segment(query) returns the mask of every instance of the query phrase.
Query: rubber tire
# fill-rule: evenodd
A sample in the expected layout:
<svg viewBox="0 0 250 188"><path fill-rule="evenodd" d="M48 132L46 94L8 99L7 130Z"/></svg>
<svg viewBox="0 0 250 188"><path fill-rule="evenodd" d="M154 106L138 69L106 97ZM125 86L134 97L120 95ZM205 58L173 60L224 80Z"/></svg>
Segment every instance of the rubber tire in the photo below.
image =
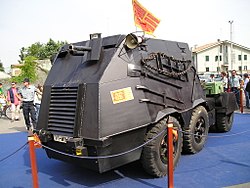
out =
<svg viewBox="0 0 250 188"><path fill-rule="evenodd" d="M193 110L191 119L189 124L187 128L184 128L183 147L183 153L188 154L192 154L197 153L202 150L205 144L208 134L209 127L209 123L208 114L206 110L203 106L198 106ZM194 133L195 134L196 134L198 133L199 137L195 137ZM202 127L199 126L199 124L202 124ZM197 127L198 125L198 129Z"/></svg>
<svg viewBox="0 0 250 188"><path fill-rule="evenodd" d="M11 120L11 114L12 114L11 110L11 106L8 106L5 111L5 114L8 119Z"/></svg>
<svg viewBox="0 0 250 188"><path fill-rule="evenodd" d="M167 161L162 161L165 159L162 159L160 150L164 148L163 147L162 148L163 142L166 149L167 134L167 118L165 118L152 127L150 127L145 136L145 142L149 141L160 133L165 129L165 131L159 136L153 140L143 147L142 155L141 158L141 162L143 167L146 172L153 176L157 177L161 177L166 176L166 175L168 171ZM177 141L174 142L174 165L172 166L176 167L177 164L181 155L182 149L183 140L183 136L181 131L177 131L178 133L178 137ZM176 130L181 130L181 127L179 123L176 118L172 118L174 127L178 129ZM164 149L164 153L167 152L167 151L168 150Z"/></svg>
<svg viewBox="0 0 250 188"><path fill-rule="evenodd" d="M234 113L233 113L226 115L218 114L216 118L216 127L218 132L227 132L231 130L233 123L234 117Z"/></svg>

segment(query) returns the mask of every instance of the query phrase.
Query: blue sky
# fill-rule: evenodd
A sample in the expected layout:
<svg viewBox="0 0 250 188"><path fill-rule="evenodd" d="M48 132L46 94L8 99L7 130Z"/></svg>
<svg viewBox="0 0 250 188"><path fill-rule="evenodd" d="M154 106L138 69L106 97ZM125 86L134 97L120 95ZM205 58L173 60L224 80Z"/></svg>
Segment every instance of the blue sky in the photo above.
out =
<svg viewBox="0 0 250 188"><path fill-rule="evenodd" d="M49 39L72 42L87 40L90 33L101 32L103 37L115 34L126 34L136 31L133 20L132 4L132 0L1 0L0 5L0 59L5 67L18 63L20 48L27 47L36 42L46 43ZM249 20L250 16L250 0L188 0L137 0L162 21L154 33L157 38L178 41L187 42L190 47L197 45L202 45L206 43L214 42L218 39L225 40L230 40L230 27L229 20L233 20L233 41L246 47L250 48L250 24Z"/></svg>

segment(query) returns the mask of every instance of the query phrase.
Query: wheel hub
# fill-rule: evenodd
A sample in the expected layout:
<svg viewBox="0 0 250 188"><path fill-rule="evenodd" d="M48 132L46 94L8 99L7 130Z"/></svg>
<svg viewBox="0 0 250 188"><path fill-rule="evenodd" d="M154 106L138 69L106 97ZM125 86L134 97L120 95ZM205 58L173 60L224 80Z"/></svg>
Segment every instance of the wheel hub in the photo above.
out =
<svg viewBox="0 0 250 188"><path fill-rule="evenodd" d="M166 136L165 134L161 142L160 149L160 153L161 161L166 164L167 164L168 160L168 139L167 141L168 137L166 133ZM175 134L174 136L173 134L173 157L175 157L175 155L177 147L178 142L177 141L178 137L177 139L174 139Z"/></svg>
<svg viewBox="0 0 250 188"><path fill-rule="evenodd" d="M203 118L199 118L196 124L194 132L194 136L196 143L200 143L203 139L203 137L205 134L205 120Z"/></svg>

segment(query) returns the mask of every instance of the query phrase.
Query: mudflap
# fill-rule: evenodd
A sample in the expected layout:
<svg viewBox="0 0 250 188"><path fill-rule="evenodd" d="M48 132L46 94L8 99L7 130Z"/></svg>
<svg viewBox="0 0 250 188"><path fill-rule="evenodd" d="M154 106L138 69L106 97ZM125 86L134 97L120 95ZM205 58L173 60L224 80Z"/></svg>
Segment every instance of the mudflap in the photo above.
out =
<svg viewBox="0 0 250 188"><path fill-rule="evenodd" d="M231 130L233 123L234 115L234 111L238 109L238 107L234 93L230 92L224 92L226 93L222 93L215 95L214 94L215 110L215 125L211 126L210 128L210 132L227 132Z"/></svg>
<svg viewBox="0 0 250 188"><path fill-rule="evenodd" d="M215 102L216 115L217 114L223 114L227 115L233 113L234 111L239 109L238 105L237 104L235 94L231 92L225 92L214 96Z"/></svg>

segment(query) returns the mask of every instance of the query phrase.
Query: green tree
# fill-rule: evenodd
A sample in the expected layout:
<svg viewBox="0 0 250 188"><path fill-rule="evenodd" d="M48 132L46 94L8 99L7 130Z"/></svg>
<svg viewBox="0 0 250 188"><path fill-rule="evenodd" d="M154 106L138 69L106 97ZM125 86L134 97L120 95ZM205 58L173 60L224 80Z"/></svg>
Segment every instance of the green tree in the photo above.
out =
<svg viewBox="0 0 250 188"><path fill-rule="evenodd" d="M38 59L42 59L46 58L44 55L44 44L39 43L41 42L37 42L33 44L29 47L28 46L27 52L27 56L32 56L37 58Z"/></svg>
<svg viewBox="0 0 250 188"><path fill-rule="evenodd" d="M66 44L68 43L66 41L62 42L64 41L58 41L56 42L51 39L49 39L49 40L46 44L44 48L46 58L49 58L58 52L61 47Z"/></svg>
<svg viewBox="0 0 250 188"><path fill-rule="evenodd" d="M49 40L46 44L45 44L38 42L37 42L26 48L22 47L20 50L20 54L19 56L20 58L19 63L23 63L24 59L28 56L32 56L38 59L39 60L50 59L53 54L57 53L61 46L62 46L68 43L67 42L59 41L55 42L54 40L50 39Z"/></svg>
<svg viewBox="0 0 250 188"><path fill-rule="evenodd" d="M38 42L35 43L28 47L23 47L20 49L20 53L19 57L20 57L19 63L24 65L21 68L21 74L13 79L14 81L18 82L22 82L22 80L26 77L30 78L32 82L36 81L37 77L36 72L36 64L35 60L38 60L51 59L52 56L57 53L61 46L62 46L68 43L67 42L59 41L55 41L51 39L49 39L49 40L46 44Z"/></svg>
<svg viewBox="0 0 250 188"><path fill-rule="evenodd" d="M29 78L31 82L33 82L37 80L36 68L36 64L35 60L38 60L34 57L32 56L29 56L25 57L23 62L24 62L22 67L20 67L21 69L21 74L18 76L13 78L12 80L18 82L22 82L24 78Z"/></svg>
<svg viewBox="0 0 250 188"><path fill-rule="evenodd" d="M17 61L21 64L22 64L26 55L27 51L26 48L22 47L20 50L20 55L19 56L20 60Z"/></svg>

